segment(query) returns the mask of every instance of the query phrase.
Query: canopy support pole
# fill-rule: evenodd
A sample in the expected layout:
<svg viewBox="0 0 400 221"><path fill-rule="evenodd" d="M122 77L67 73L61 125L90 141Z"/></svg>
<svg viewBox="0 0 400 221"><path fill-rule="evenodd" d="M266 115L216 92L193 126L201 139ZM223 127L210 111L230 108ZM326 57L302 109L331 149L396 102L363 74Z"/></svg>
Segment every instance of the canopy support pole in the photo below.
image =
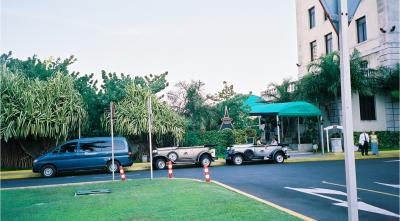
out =
<svg viewBox="0 0 400 221"><path fill-rule="evenodd" d="M300 124L299 115L297 118L297 123L298 137L298 144L300 145L301 144L300 131Z"/></svg>
<svg viewBox="0 0 400 221"><path fill-rule="evenodd" d="M320 140L321 144L322 154L324 154L324 147L323 132L323 121L322 116L319 117L320 131Z"/></svg>
<svg viewBox="0 0 400 221"><path fill-rule="evenodd" d="M279 117L280 116L276 115L277 130L278 139L278 143L280 143L280 134L279 121Z"/></svg>

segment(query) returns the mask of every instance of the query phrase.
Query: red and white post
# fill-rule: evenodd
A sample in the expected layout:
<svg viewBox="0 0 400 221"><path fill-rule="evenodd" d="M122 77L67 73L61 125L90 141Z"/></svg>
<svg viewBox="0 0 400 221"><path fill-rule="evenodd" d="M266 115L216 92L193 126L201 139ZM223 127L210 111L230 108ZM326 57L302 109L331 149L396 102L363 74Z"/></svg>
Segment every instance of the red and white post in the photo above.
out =
<svg viewBox="0 0 400 221"><path fill-rule="evenodd" d="M171 179L173 178L172 166L172 162L170 161L168 161L168 178Z"/></svg>
<svg viewBox="0 0 400 221"><path fill-rule="evenodd" d="M204 165L204 169L205 181L207 182L211 182L211 180L208 167L207 165Z"/></svg>
<svg viewBox="0 0 400 221"><path fill-rule="evenodd" d="M120 168L120 171L121 181L125 181L126 180L126 176L124 170L122 166L120 166L119 170Z"/></svg>

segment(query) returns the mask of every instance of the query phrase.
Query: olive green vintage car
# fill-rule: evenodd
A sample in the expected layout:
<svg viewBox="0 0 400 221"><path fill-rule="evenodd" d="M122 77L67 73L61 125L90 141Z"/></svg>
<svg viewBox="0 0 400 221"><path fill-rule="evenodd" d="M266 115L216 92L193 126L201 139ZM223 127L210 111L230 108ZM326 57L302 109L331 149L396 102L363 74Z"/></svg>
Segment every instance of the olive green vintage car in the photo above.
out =
<svg viewBox="0 0 400 221"><path fill-rule="evenodd" d="M211 149L206 146L193 146L189 147L164 147L153 150L153 166L157 169L165 169L168 161L170 161L174 164L195 164L199 166L203 166L205 165L210 166L212 161L214 161L215 157L215 149Z"/></svg>

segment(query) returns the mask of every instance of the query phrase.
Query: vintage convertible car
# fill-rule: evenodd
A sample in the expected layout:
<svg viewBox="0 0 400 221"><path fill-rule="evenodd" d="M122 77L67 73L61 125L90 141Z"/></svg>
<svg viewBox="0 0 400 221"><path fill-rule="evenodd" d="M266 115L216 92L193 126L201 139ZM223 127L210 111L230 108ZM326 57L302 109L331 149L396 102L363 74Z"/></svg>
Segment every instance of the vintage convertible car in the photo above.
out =
<svg viewBox="0 0 400 221"><path fill-rule="evenodd" d="M234 145L231 147L227 147L225 158L227 164L242 165L243 161L264 160L272 160L276 163L283 163L285 159L289 158L289 155L287 153L287 148L285 144L273 145L263 145L245 144L240 145Z"/></svg>
<svg viewBox="0 0 400 221"><path fill-rule="evenodd" d="M153 166L157 169L166 169L166 164L169 160L174 164L195 164L201 166L205 165L210 166L211 162L215 160L215 149L211 149L207 146L194 146L190 147L168 147L158 148L155 150L153 150Z"/></svg>

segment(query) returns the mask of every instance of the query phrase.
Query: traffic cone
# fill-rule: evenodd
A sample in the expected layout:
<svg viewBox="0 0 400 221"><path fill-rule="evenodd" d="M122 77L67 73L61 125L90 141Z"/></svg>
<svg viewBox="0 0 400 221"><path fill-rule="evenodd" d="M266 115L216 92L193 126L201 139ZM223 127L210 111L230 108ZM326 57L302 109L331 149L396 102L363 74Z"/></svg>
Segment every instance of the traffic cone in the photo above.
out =
<svg viewBox="0 0 400 221"><path fill-rule="evenodd" d="M173 178L172 166L172 162L170 161L168 161L168 178L171 179Z"/></svg>
<svg viewBox="0 0 400 221"><path fill-rule="evenodd" d="M211 182L211 180L208 167L207 165L204 165L204 169L205 181L207 182Z"/></svg>
<svg viewBox="0 0 400 221"><path fill-rule="evenodd" d="M119 170L120 168L120 171L121 181L125 181L126 180L126 176L124 170L122 166L120 166Z"/></svg>

